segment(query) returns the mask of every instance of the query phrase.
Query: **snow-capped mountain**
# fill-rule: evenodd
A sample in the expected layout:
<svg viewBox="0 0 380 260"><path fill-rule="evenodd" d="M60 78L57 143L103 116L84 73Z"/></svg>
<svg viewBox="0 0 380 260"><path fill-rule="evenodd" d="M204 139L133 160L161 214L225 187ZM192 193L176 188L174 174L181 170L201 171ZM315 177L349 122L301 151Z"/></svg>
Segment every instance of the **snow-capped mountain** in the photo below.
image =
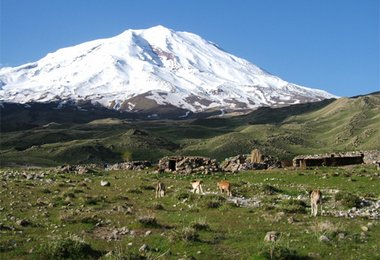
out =
<svg viewBox="0 0 380 260"><path fill-rule="evenodd" d="M169 105L193 112L200 112L213 109L232 110L250 109L262 106L275 106L315 101L336 97L324 91L302 87L285 81L268 73L251 63L226 52L213 43L203 39L197 35L186 32L177 32L162 26L157 26L144 30L128 30L114 37L87 42L71 47L63 48L47 55L38 61L15 67L0 68L0 101L17 103L40 102L59 102L63 104L68 101L78 103L89 100L92 104L100 104L106 107L126 111L140 111L147 108Z"/></svg>

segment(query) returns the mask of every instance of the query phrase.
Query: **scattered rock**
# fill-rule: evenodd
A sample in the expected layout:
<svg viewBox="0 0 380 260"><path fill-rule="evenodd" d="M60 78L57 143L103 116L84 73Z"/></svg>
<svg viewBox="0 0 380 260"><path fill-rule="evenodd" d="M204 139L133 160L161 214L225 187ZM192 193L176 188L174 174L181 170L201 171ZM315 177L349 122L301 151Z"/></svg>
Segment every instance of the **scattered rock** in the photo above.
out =
<svg viewBox="0 0 380 260"><path fill-rule="evenodd" d="M30 225L31 223L31 222L25 219L20 219L22 220L18 220L16 223L17 225L25 227Z"/></svg>
<svg viewBox="0 0 380 260"><path fill-rule="evenodd" d="M139 249L140 254L141 253L146 252L149 250L149 246L147 244L143 244Z"/></svg>
<svg viewBox="0 0 380 260"><path fill-rule="evenodd" d="M2 223L0 223L0 230L14 230L16 229L12 226L7 226Z"/></svg>
<svg viewBox="0 0 380 260"><path fill-rule="evenodd" d="M101 186L105 187L106 186L110 186L111 185L109 181L104 181L102 180L100 184L101 184Z"/></svg>
<svg viewBox="0 0 380 260"><path fill-rule="evenodd" d="M145 236L149 236L152 232L153 231L149 230L145 232Z"/></svg>
<svg viewBox="0 0 380 260"><path fill-rule="evenodd" d="M362 217L364 218L377 220L380 219L380 200L372 200L361 198L360 199L360 208L354 207L348 210L332 210L328 212L327 211L328 215L331 215L337 217L342 217L351 218Z"/></svg>
<svg viewBox="0 0 380 260"><path fill-rule="evenodd" d="M47 204L40 198L38 198L36 202L36 206L46 206Z"/></svg>
<svg viewBox="0 0 380 260"><path fill-rule="evenodd" d="M269 231L271 232L267 232L267 234L265 236L264 241L269 242L274 242L278 240L279 232L275 231Z"/></svg>
<svg viewBox="0 0 380 260"><path fill-rule="evenodd" d="M319 253L311 252L309 254L308 252L308 257L312 258L313 259L320 259L320 254Z"/></svg>
<svg viewBox="0 0 380 260"><path fill-rule="evenodd" d="M341 240L345 239L346 235L345 233L338 233L337 237L338 237L339 240Z"/></svg>
<svg viewBox="0 0 380 260"><path fill-rule="evenodd" d="M328 243L330 240L326 235L322 235L319 237L319 241L322 242Z"/></svg>

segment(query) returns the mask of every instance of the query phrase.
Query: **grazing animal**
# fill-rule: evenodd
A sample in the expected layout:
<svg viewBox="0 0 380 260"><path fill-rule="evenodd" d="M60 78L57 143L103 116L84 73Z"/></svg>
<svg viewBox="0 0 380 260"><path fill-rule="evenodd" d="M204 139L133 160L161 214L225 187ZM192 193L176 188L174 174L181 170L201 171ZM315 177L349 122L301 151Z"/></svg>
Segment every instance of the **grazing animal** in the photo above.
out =
<svg viewBox="0 0 380 260"><path fill-rule="evenodd" d="M311 215L315 217L316 215L317 217L318 207L318 203L320 204L321 210L321 216L322 214L322 194L320 190L318 188L317 190L313 190L310 195L311 205Z"/></svg>
<svg viewBox="0 0 380 260"><path fill-rule="evenodd" d="M156 186L156 198L162 197L166 196L165 195L166 188L164 183L160 182L158 182Z"/></svg>
<svg viewBox="0 0 380 260"><path fill-rule="evenodd" d="M203 194L202 183L202 181L200 180L194 180L192 181L191 182L192 188L192 192L194 193L201 194L199 193Z"/></svg>
<svg viewBox="0 0 380 260"><path fill-rule="evenodd" d="M217 186L222 194L225 190L227 193L227 195L231 197L232 195L231 189L231 185L229 181L225 180L224 180L217 182Z"/></svg>

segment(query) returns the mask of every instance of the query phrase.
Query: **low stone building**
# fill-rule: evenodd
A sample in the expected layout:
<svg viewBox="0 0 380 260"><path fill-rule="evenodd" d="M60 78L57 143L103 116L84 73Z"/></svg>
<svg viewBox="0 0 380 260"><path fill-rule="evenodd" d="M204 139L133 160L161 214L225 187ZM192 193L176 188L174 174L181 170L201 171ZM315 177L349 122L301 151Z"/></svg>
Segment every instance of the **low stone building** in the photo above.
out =
<svg viewBox="0 0 380 260"><path fill-rule="evenodd" d="M199 173L206 174L219 171L219 165L215 159L211 159L206 157L192 156L167 156L160 160L158 165L159 169L168 172L172 172L184 174Z"/></svg>
<svg viewBox="0 0 380 260"><path fill-rule="evenodd" d="M302 168L320 166L339 166L361 164L376 164L376 162L380 161L380 150L374 150L372 151L358 151L339 153L334 153L311 155L302 155L298 156L293 159L293 166Z"/></svg>
<svg viewBox="0 0 380 260"><path fill-rule="evenodd" d="M281 162L273 157L272 156L264 155L258 150L254 149L251 154L247 154L239 155L225 159L226 160L222 162L221 167L222 170L228 172L236 172L246 170L256 170L272 168L281 168Z"/></svg>

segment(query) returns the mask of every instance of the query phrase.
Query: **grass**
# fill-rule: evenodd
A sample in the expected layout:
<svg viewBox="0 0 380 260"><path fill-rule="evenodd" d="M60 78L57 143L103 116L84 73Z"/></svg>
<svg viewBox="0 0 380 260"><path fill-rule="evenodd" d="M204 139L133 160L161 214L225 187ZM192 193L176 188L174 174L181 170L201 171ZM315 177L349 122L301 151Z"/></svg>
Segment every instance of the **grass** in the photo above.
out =
<svg viewBox="0 0 380 260"><path fill-rule="evenodd" d="M221 174L202 176L203 190L211 194L202 195L190 193L189 183L195 176L174 175L167 173L160 175L160 180L167 185L167 196L155 200L155 191L150 188L157 180L156 174L130 171L109 171L96 174L58 174L48 168L22 169L2 167L0 175L3 185L0 193L1 211L0 259L27 259L58 258L63 255L74 258L98 257L109 253L120 258L137 257L157 258L162 255L166 259L190 258L205 259L270 259L270 255L279 259L307 259L310 255L322 258L373 259L379 258L378 243L380 236L380 226L378 221L362 218L339 218L328 215L311 218L308 191L319 187L324 195L324 211L347 210L348 205L338 201L352 201L347 194L379 200L380 194L378 188L380 180L374 167L368 166L325 168L292 171L280 170L253 171L227 175ZM227 196L218 193L215 183L224 177L232 183L232 194L239 190L246 198L254 198L261 202L259 206L239 207L227 201ZM25 171L37 173L45 172L45 178L28 180L20 175ZM265 234L270 231L279 232L279 240L272 243L264 242ZM123 228L130 231L112 240L108 240L101 237L112 237L112 233ZM100 179L111 182L111 187L100 187ZM16 222L23 219L28 220L32 225L20 226ZM149 250L142 252L138 251L143 244L147 244ZM328 242L319 242L321 235L328 237ZM368 227L368 231L363 232L363 226ZM13 177L7 177L11 171ZM355 181L346 181L352 177Z"/></svg>

